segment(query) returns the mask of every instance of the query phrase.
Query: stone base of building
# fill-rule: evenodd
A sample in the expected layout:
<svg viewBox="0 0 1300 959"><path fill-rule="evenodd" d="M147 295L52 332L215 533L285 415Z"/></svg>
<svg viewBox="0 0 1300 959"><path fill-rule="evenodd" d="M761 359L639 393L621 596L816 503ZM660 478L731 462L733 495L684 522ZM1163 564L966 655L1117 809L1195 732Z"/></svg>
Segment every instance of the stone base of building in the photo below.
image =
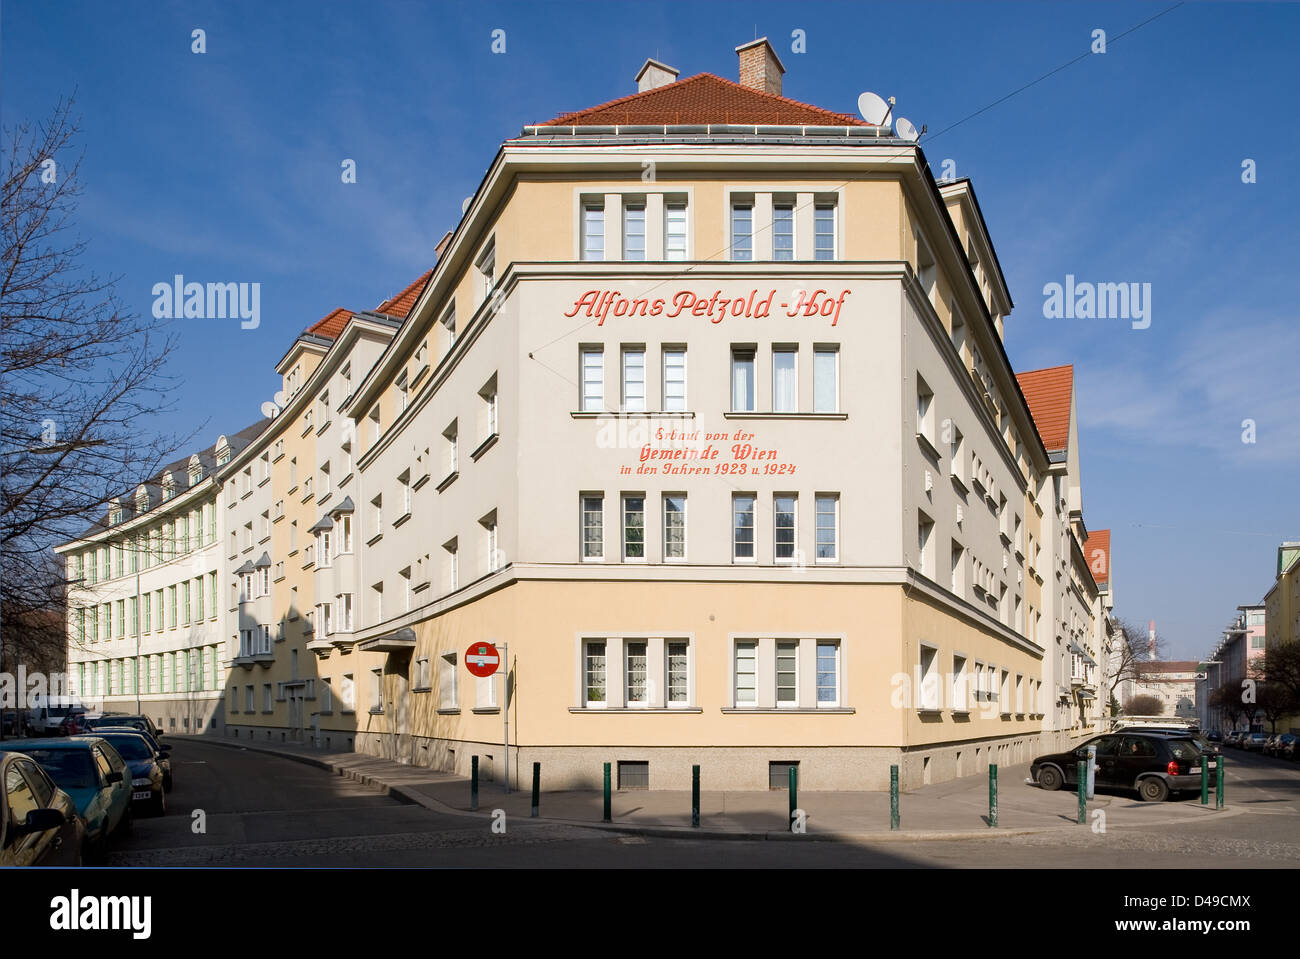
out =
<svg viewBox="0 0 1300 959"><path fill-rule="evenodd" d="M889 789L891 765L899 765L900 787L905 790L973 775L985 776L991 763L1003 767L1030 763L1035 756L1070 748L1070 739L1060 732L1024 734L994 739L910 747L734 747L510 746L511 785L529 787L533 762L540 762L543 791L602 789L604 763L610 763L613 788L688 790L692 783L692 765L700 764L702 789L755 790L787 787L789 763L798 763L799 788L810 791L849 790L880 791ZM504 744L358 732L355 741L356 752L469 777L472 757L478 755L481 781L500 781L504 774Z"/></svg>
<svg viewBox="0 0 1300 959"><path fill-rule="evenodd" d="M94 704L101 712L131 715L141 714L150 718L164 734L198 735L208 733L220 733L223 717L222 700L218 698L188 699L160 698L155 694L151 697L142 697L138 707L134 696L119 696L105 697Z"/></svg>

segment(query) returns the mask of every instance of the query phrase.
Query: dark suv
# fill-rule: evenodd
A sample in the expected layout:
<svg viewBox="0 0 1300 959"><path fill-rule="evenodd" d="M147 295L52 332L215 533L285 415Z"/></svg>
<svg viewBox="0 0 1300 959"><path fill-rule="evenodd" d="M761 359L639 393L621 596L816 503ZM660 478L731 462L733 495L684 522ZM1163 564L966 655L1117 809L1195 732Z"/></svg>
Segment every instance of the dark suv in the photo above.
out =
<svg viewBox="0 0 1300 959"><path fill-rule="evenodd" d="M1031 765L1031 776L1040 787L1050 790L1058 789L1063 785L1077 786L1077 763L1087 759L1088 746L1096 746L1095 786L1137 791L1143 801L1161 802L1174 792L1200 789L1202 754L1192 739L1175 737L1168 734L1149 734L1127 731L1094 737L1069 751L1036 758ZM1212 785L1215 781L1216 769L1211 768L1208 775Z"/></svg>

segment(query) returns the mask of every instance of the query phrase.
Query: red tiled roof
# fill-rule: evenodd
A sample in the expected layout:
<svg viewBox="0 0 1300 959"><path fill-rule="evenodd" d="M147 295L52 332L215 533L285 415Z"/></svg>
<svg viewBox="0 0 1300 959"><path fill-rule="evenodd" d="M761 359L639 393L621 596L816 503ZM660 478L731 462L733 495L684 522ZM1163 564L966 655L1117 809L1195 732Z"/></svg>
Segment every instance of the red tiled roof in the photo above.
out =
<svg viewBox="0 0 1300 959"><path fill-rule="evenodd" d="M1066 365L1017 374L1017 379L1027 402L1036 427L1047 451L1065 450L1068 445L1073 379L1073 365Z"/></svg>
<svg viewBox="0 0 1300 959"><path fill-rule="evenodd" d="M334 340L342 331L353 314L348 310L341 308L337 308L307 329L306 333L313 334Z"/></svg>
<svg viewBox="0 0 1300 959"><path fill-rule="evenodd" d="M1093 575L1094 580L1099 587L1106 587L1109 581L1111 549L1110 544L1111 530L1089 530L1084 547L1085 559Z"/></svg>
<svg viewBox="0 0 1300 959"><path fill-rule="evenodd" d="M1135 663L1135 671L1142 674L1153 674L1183 672L1195 672L1199 663L1195 661L1144 661Z"/></svg>
<svg viewBox="0 0 1300 959"><path fill-rule="evenodd" d="M706 123L843 126L847 125L864 126L864 121L852 115L835 113L818 107L750 88L707 72L650 90L637 93L582 110L564 114L539 125L558 125L698 124Z"/></svg>
<svg viewBox="0 0 1300 959"><path fill-rule="evenodd" d="M434 271L430 270L423 274L402 291L393 297L384 301L376 308L376 312L383 313L405 319L413 307L416 299Z"/></svg>

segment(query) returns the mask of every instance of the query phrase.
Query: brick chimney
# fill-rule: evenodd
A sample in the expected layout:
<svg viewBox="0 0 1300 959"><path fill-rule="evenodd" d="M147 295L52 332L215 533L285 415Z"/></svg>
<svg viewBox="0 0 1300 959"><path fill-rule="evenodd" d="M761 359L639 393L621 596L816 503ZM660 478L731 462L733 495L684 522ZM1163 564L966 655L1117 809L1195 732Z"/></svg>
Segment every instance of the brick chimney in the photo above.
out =
<svg viewBox="0 0 1300 959"><path fill-rule="evenodd" d="M764 37L735 48L739 58L739 83L744 86L771 94L782 95L782 77L785 70L768 39Z"/></svg>
<svg viewBox="0 0 1300 959"><path fill-rule="evenodd" d="M653 59L647 59L638 72L635 78L638 86L638 93L650 90L675 82L680 74L677 69Z"/></svg>

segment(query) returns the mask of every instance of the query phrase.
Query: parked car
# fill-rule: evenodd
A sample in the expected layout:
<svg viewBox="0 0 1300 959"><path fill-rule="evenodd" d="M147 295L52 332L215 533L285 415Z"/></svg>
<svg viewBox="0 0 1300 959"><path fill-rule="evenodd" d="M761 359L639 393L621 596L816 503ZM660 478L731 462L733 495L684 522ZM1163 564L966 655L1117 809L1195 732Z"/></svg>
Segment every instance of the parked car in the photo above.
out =
<svg viewBox="0 0 1300 959"><path fill-rule="evenodd" d="M161 739L162 733L149 717L137 715L125 715L107 714L89 721L91 729L112 727L119 728L131 727L146 732L156 740Z"/></svg>
<svg viewBox="0 0 1300 959"><path fill-rule="evenodd" d="M1031 765L1031 777L1041 788L1053 790L1065 785L1077 786L1077 763L1087 758L1089 746L1096 746L1095 786L1135 790L1143 801L1164 801L1172 792L1200 790L1202 755L1192 739L1129 730L1121 733L1112 733L1093 738L1066 752L1042 756L1034 759ZM1212 784L1216 778L1216 771L1212 767L1208 775Z"/></svg>
<svg viewBox="0 0 1300 959"><path fill-rule="evenodd" d="M1220 748L1196 732L1189 732L1187 727L1173 726L1168 727L1150 726L1145 726L1140 729L1129 729L1123 731L1130 732L1137 732L1191 739L1196 745L1199 751L1206 755L1213 756L1218 756L1221 752Z"/></svg>
<svg viewBox="0 0 1300 959"><path fill-rule="evenodd" d="M1269 755L1278 758L1291 758L1287 751L1287 747L1292 745L1296 738L1293 734L1285 733L1279 733L1269 739L1264 751Z"/></svg>
<svg viewBox="0 0 1300 959"><path fill-rule="evenodd" d="M130 831L132 823L131 788L128 765L108 742L92 736L76 736L61 740L30 739L0 742L0 750L25 754L40 764L59 787L71 797L85 823L85 859L94 862L103 861L111 836Z"/></svg>
<svg viewBox="0 0 1300 959"><path fill-rule="evenodd" d="M1248 751L1261 751L1269 736L1262 732L1247 733L1242 739L1241 744L1242 748Z"/></svg>
<svg viewBox="0 0 1300 959"><path fill-rule="evenodd" d="M1223 745L1228 747L1239 748L1240 744L1240 740L1243 733L1237 729L1229 732L1225 735Z"/></svg>
<svg viewBox="0 0 1300 959"><path fill-rule="evenodd" d="M1273 756L1275 745L1278 737L1277 734L1266 734L1267 737L1260 751L1266 755Z"/></svg>
<svg viewBox="0 0 1300 959"><path fill-rule="evenodd" d="M23 866L81 866L85 825L71 797L57 785L32 757L19 752L0 752L0 867Z"/></svg>
<svg viewBox="0 0 1300 959"><path fill-rule="evenodd" d="M1285 740L1279 753L1280 757L1294 761L1300 758L1300 736L1293 734L1285 734L1283 738Z"/></svg>
<svg viewBox="0 0 1300 959"><path fill-rule="evenodd" d="M85 710L81 704L63 697L35 706L28 711L27 725L35 736L59 735L70 713L84 714Z"/></svg>
<svg viewBox="0 0 1300 959"><path fill-rule="evenodd" d="M20 709L2 709L0 713L0 729L5 737L24 738L30 735L26 710Z"/></svg>
<svg viewBox="0 0 1300 959"><path fill-rule="evenodd" d="M1205 737L1208 742L1215 743L1221 743L1223 739L1223 735L1217 728L1209 732Z"/></svg>
<svg viewBox="0 0 1300 959"><path fill-rule="evenodd" d="M83 711L75 710L69 710L52 734L65 737L86 734L90 729L86 715Z"/></svg>
<svg viewBox="0 0 1300 959"><path fill-rule="evenodd" d="M151 745L145 734L131 730L100 729L94 734L110 744L127 763L131 776L131 800L134 808L147 810L153 814L161 816L166 814L165 779L160 753Z"/></svg>

